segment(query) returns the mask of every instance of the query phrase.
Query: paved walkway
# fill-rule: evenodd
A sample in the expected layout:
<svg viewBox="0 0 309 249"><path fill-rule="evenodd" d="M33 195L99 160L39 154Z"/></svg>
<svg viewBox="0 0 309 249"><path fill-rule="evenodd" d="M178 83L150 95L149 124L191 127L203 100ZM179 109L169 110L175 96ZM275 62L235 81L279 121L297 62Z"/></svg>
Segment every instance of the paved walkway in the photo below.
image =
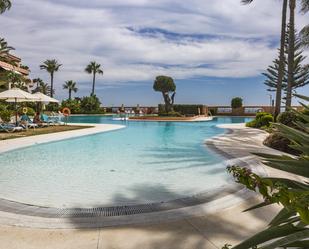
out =
<svg viewBox="0 0 309 249"><path fill-rule="evenodd" d="M62 140L71 138L78 137L95 134L103 132L112 131L126 127L122 125L106 124L97 124L77 123L79 124L70 123L70 125L87 126L93 126L90 128L80 129L76 130L66 131L54 133L31 136L11 139L5 140L0 141L0 153L33 145L45 143Z"/></svg>
<svg viewBox="0 0 309 249"><path fill-rule="evenodd" d="M239 205L227 207L219 212L213 212L197 217L188 217L178 221L168 222L161 221L160 224L146 225L134 225L120 227L99 229L81 229L77 230L65 229L39 229L0 225L0 242L1 248L24 249L40 248L53 249L85 248L90 249L123 249L139 248L148 249L160 248L177 249L194 249L203 248L207 249L220 248L226 243L234 244L251 235L266 226L268 221L273 217L278 209L277 206L263 208L251 212L243 213L242 210L260 201L262 201L255 198L246 199ZM247 161L252 162L258 161L258 159L250 155L250 151L271 152L277 152L267 148L262 145L262 141L266 135L264 132L247 128L237 125L228 127L233 129L233 133L227 134L223 137L218 137L208 142L212 148L229 157L239 157L243 162ZM267 174L277 174L278 172L265 168ZM2 218L0 214L0 223Z"/></svg>

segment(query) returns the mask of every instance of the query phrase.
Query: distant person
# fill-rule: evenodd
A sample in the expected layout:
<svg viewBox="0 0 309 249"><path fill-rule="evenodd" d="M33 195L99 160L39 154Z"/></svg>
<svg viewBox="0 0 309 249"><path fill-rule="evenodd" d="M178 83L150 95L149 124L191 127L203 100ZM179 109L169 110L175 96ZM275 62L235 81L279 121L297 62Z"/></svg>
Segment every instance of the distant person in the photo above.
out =
<svg viewBox="0 0 309 249"><path fill-rule="evenodd" d="M33 123L39 124L42 123L40 117L40 113L38 112L37 111L33 119Z"/></svg>

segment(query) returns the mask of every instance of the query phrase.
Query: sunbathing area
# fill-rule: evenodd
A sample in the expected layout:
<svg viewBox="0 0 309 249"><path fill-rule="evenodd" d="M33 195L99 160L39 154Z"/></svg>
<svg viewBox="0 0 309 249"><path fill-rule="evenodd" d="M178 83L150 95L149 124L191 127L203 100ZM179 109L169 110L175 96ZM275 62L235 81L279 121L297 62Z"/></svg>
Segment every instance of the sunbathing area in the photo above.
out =
<svg viewBox="0 0 309 249"><path fill-rule="evenodd" d="M309 249L309 26L308 22L309 0L256 1L250 0L196 0L188 2L177 0L150 1L130 0L101 1L45 0L0 0L0 22L2 26L0 37L0 249L270 249Z"/></svg>

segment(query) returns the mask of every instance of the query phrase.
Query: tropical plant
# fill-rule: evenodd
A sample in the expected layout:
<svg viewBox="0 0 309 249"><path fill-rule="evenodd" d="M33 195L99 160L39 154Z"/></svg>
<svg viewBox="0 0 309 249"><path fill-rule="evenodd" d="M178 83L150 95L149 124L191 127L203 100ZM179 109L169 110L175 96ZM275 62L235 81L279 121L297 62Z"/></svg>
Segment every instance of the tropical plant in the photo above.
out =
<svg viewBox="0 0 309 249"><path fill-rule="evenodd" d="M259 112L258 114L257 112L255 119L251 121L246 123L247 128L248 127L255 128L265 128L269 127L272 122L274 122L274 118L272 114L265 112Z"/></svg>
<svg viewBox="0 0 309 249"><path fill-rule="evenodd" d="M0 14L4 14L3 13L11 8L11 4L12 5L10 0L0 0Z"/></svg>
<svg viewBox="0 0 309 249"><path fill-rule="evenodd" d="M10 63L11 61L8 57L9 54L11 50L14 50L14 48L10 46L8 46L8 44L5 40L4 38L0 38L0 60L5 62Z"/></svg>
<svg viewBox="0 0 309 249"><path fill-rule="evenodd" d="M27 78L23 75L16 73L12 71L7 71L5 76L7 84L6 83L6 88L10 87L7 85L10 84L11 84L11 87L16 87L21 89L25 91L28 91L28 84L31 83L31 80Z"/></svg>
<svg viewBox="0 0 309 249"><path fill-rule="evenodd" d="M232 99L231 102L231 107L234 108L238 108L242 107L243 103L243 99L239 97L236 97Z"/></svg>
<svg viewBox="0 0 309 249"><path fill-rule="evenodd" d="M35 87L33 91L32 89L32 93L39 92L40 92L40 86L43 82L44 83L42 79L40 78L35 78L31 81L35 84Z"/></svg>
<svg viewBox="0 0 309 249"><path fill-rule="evenodd" d="M100 113L100 104L101 106L100 100L95 96L97 95L92 95L88 97L84 97L81 99L80 108L83 113Z"/></svg>
<svg viewBox="0 0 309 249"><path fill-rule="evenodd" d="M233 249L242 249L259 248L264 249L287 248L309 248L309 184L307 180L309 176L309 172L308 168L309 162L309 115L293 110L299 116L299 121L294 121L297 129L278 123L273 125L283 137L288 139L293 143L289 146L297 151L301 154L297 156L280 155L256 154L262 158L264 164L270 167L293 174L300 177L294 179L288 178L262 177L254 173L249 169L236 166L228 167L228 171L234 176L237 182L244 185L249 189L260 193L265 198L263 202L246 210L247 211L276 203L282 206L281 210L269 224L267 228L248 239L233 247ZM308 97L296 95L305 100L309 101ZM305 109L309 110L308 106L302 104Z"/></svg>
<svg viewBox="0 0 309 249"><path fill-rule="evenodd" d="M157 76L154 82L153 87L154 90L162 93L165 104L165 111L166 113L173 112L173 108L174 100L176 92L176 86L174 82L173 78L172 78L168 76Z"/></svg>
<svg viewBox="0 0 309 249"><path fill-rule="evenodd" d="M287 10L288 0L283 0L282 14L281 17L282 18L281 23L281 33L280 44L279 55L278 68L278 72L276 88L276 95L275 102L276 100L275 107L275 112L274 114L276 118L279 113L280 113L281 104L282 92L282 85L284 74L284 66L285 68L284 57L285 43L287 16ZM242 3L247 4L248 4L254 1L252 0L242 0Z"/></svg>
<svg viewBox="0 0 309 249"><path fill-rule="evenodd" d="M80 101L77 99L66 99L68 100L63 100L61 104L61 109L65 108L65 107L70 109L72 114L77 114L81 113Z"/></svg>
<svg viewBox="0 0 309 249"><path fill-rule="evenodd" d="M97 63L94 61L93 61L89 63L85 69L85 72L89 73L87 74L92 74L93 76L92 88L91 95L94 95L95 93L95 87L96 75L99 74L103 75L103 70L101 69L101 65Z"/></svg>
<svg viewBox="0 0 309 249"><path fill-rule="evenodd" d="M51 90L50 86L41 79L39 78L33 79L33 82L36 83L36 87L35 88L32 92L34 93L36 92L40 92L46 95L50 95Z"/></svg>
<svg viewBox="0 0 309 249"><path fill-rule="evenodd" d="M62 65L57 62L57 60L53 59L49 59L45 61L44 61L42 65L40 65L40 69L42 70L46 70L50 75L50 88L51 88L50 92L50 96L53 97L54 91L54 86L53 88L54 80L54 73L57 72Z"/></svg>
<svg viewBox="0 0 309 249"><path fill-rule="evenodd" d="M69 100L71 100L71 97L72 91L76 93L78 90L78 88L76 86L76 82L75 82L71 80L67 81L66 81L64 85L63 83L63 89L68 89L69 95Z"/></svg>
<svg viewBox="0 0 309 249"><path fill-rule="evenodd" d="M303 55L302 42L295 30L294 55L293 80L292 87L292 92L295 92L296 89L304 86L309 84L309 66L302 63L306 60L306 56ZM276 91L277 87L279 71L279 59L273 60L273 65L269 66L266 71L263 75L267 78L264 83L268 87L268 91ZM287 90L288 84L288 71L284 67L284 76L282 86L282 88L287 95L288 88ZM289 28L288 28L285 45L286 51L288 51L289 37ZM285 65L289 64L285 55ZM284 98L285 99L288 97Z"/></svg>

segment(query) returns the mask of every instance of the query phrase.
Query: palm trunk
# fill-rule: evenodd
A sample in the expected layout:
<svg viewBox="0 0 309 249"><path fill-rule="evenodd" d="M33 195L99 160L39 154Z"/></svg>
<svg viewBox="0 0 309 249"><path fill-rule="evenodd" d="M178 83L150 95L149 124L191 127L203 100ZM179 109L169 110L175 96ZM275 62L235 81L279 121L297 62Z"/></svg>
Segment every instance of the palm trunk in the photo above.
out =
<svg viewBox="0 0 309 249"><path fill-rule="evenodd" d="M284 55L285 51L285 46L286 26L287 6L288 0L284 0L283 2L282 15L281 38L280 55L279 64L278 79L276 93L276 98L275 111L274 115L276 118L279 114L281 109L282 87L282 84L284 75L285 61L285 57Z"/></svg>
<svg viewBox="0 0 309 249"><path fill-rule="evenodd" d="M95 87L96 74L94 71L93 75L93 79L92 90L92 94L90 95L94 95Z"/></svg>
<svg viewBox="0 0 309 249"><path fill-rule="evenodd" d="M71 91L73 90L69 89L69 100L71 100Z"/></svg>
<svg viewBox="0 0 309 249"><path fill-rule="evenodd" d="M294 64L295 44L295 4L296 4L295 0L291 0L289 1L290 15L290 21L289 26L290 24L289 31L289 37L288 41L289 41L288 61L288 81L287 86L286 105L286 110L287 110L291 107L292 97L292 89L294 78Z"/></svg>
<svg viewBox="0 0 309 249"><path fill-rule="evenodd" d="M54 76L52 72L51 75L51 89L50 96L53 97L53 80Z"/></svg>

